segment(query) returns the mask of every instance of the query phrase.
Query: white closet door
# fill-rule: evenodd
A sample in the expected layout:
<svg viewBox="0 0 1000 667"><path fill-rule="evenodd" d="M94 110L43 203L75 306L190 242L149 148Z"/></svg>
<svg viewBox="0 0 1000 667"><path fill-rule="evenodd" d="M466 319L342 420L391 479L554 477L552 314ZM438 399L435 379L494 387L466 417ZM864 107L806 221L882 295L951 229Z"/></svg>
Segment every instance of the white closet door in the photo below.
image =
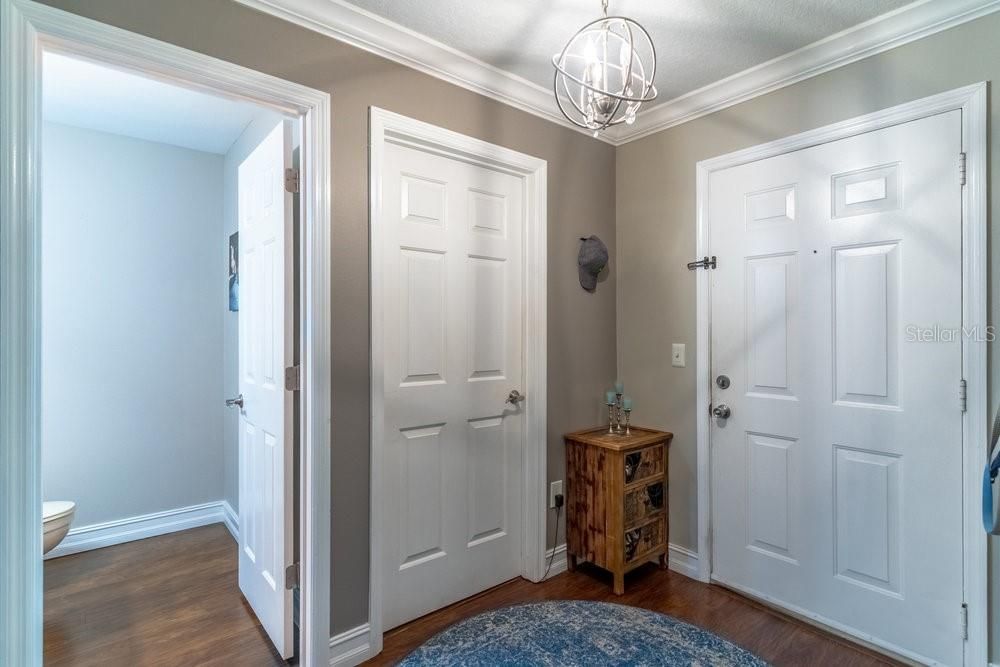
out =
<svg viewBox="0 0 1000 667"><path fill-rule="evenodd" d="M524 391L522 360L522 271L523 181L515 176L415 148L386 143L383 177L384 263L372 270L382 271L384 315L385 459L384 540L384 625L388 629L517 576L520 570L523 424L522 409L505 402L511 390Z"/></svg>

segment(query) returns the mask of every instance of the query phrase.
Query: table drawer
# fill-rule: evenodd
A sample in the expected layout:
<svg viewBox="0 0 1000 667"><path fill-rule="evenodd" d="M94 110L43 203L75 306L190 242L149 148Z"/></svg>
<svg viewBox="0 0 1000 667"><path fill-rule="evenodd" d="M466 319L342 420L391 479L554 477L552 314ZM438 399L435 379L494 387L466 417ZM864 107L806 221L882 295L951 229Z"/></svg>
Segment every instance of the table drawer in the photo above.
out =
<svg viewBox="0 0 1000 667"><path fill-rule="evenodd" d="M666 495L665 482L662 478L657 481L642 485L626 492L624 502L624 521L627 528L635 524L662 512L664 508Z"/></svg>
<svg viewBox="0 0 1000 667"><path fill-rule="evenodd" d="M624 550L624 560L626 564L643 557L654 549L664 544L666 539L664 524L664 519L660 518L637 528L625 531Z"/></svg>
<svg viewBox="0 0 1000 667"><path fill-rule="evenodd" d="M660 475L664 472L664 465L663 444L658 444L647 448L626 453L624 457L624 466L625 484Z"/></svg>

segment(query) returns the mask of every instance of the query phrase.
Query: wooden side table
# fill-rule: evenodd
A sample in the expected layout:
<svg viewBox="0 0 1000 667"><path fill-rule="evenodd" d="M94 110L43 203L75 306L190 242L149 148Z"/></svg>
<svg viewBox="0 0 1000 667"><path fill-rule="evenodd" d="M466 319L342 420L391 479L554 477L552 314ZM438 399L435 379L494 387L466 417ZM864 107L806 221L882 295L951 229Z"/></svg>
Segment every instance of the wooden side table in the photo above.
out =
<svg viewBox="0 0 1000 667"><path fill-rule="evenodd" d="M564 435L566 446L566 521L568 570L575 570L578 559L588 561L614 574L613 592L618 595L624 594L624 574L656 557L665 569L668 539L668 446L673 437L671 433L633 426L629 436L609 434L607 426Z"/></svg>

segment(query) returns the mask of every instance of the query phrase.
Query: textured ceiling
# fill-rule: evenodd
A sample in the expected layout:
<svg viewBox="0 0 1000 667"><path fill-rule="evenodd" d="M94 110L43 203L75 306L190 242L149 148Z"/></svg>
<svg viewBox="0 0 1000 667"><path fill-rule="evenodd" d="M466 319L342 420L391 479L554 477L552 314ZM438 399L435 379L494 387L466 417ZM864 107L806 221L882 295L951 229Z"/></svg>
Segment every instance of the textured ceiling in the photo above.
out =
<svg viewBox="0 0 1000 667"><path fill-rule="evenodd" d="M649 30L657 50L657 85L663 102L782 55L907 4L911 0L609 0L609 14L630 16ZM600 0L346 0L352 4L546 88L552 83L551 58L578 29L601 14Z"/></svg>

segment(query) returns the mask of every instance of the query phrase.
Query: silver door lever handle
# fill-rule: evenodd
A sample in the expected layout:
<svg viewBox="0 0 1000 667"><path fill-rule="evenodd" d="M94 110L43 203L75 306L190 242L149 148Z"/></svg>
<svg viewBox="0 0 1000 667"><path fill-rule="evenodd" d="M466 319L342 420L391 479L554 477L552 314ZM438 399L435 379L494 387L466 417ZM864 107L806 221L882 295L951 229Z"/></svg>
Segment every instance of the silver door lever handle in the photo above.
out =
<svg viewBox="0 0 1000 667"><path fill-rule="evenodd" d="M227 407L231 407L235 406L241 409L244 407L244 402L243 395L241 394L234 398L226 399L225 403Z"/></svg>
<svg viewBox="0 0 1000 667"><path fill-rule="evenodd" d="M510 392L505 402L516 406L516 404L524 400L525 396L519 393L519 391L515 389Z"/></svg>

